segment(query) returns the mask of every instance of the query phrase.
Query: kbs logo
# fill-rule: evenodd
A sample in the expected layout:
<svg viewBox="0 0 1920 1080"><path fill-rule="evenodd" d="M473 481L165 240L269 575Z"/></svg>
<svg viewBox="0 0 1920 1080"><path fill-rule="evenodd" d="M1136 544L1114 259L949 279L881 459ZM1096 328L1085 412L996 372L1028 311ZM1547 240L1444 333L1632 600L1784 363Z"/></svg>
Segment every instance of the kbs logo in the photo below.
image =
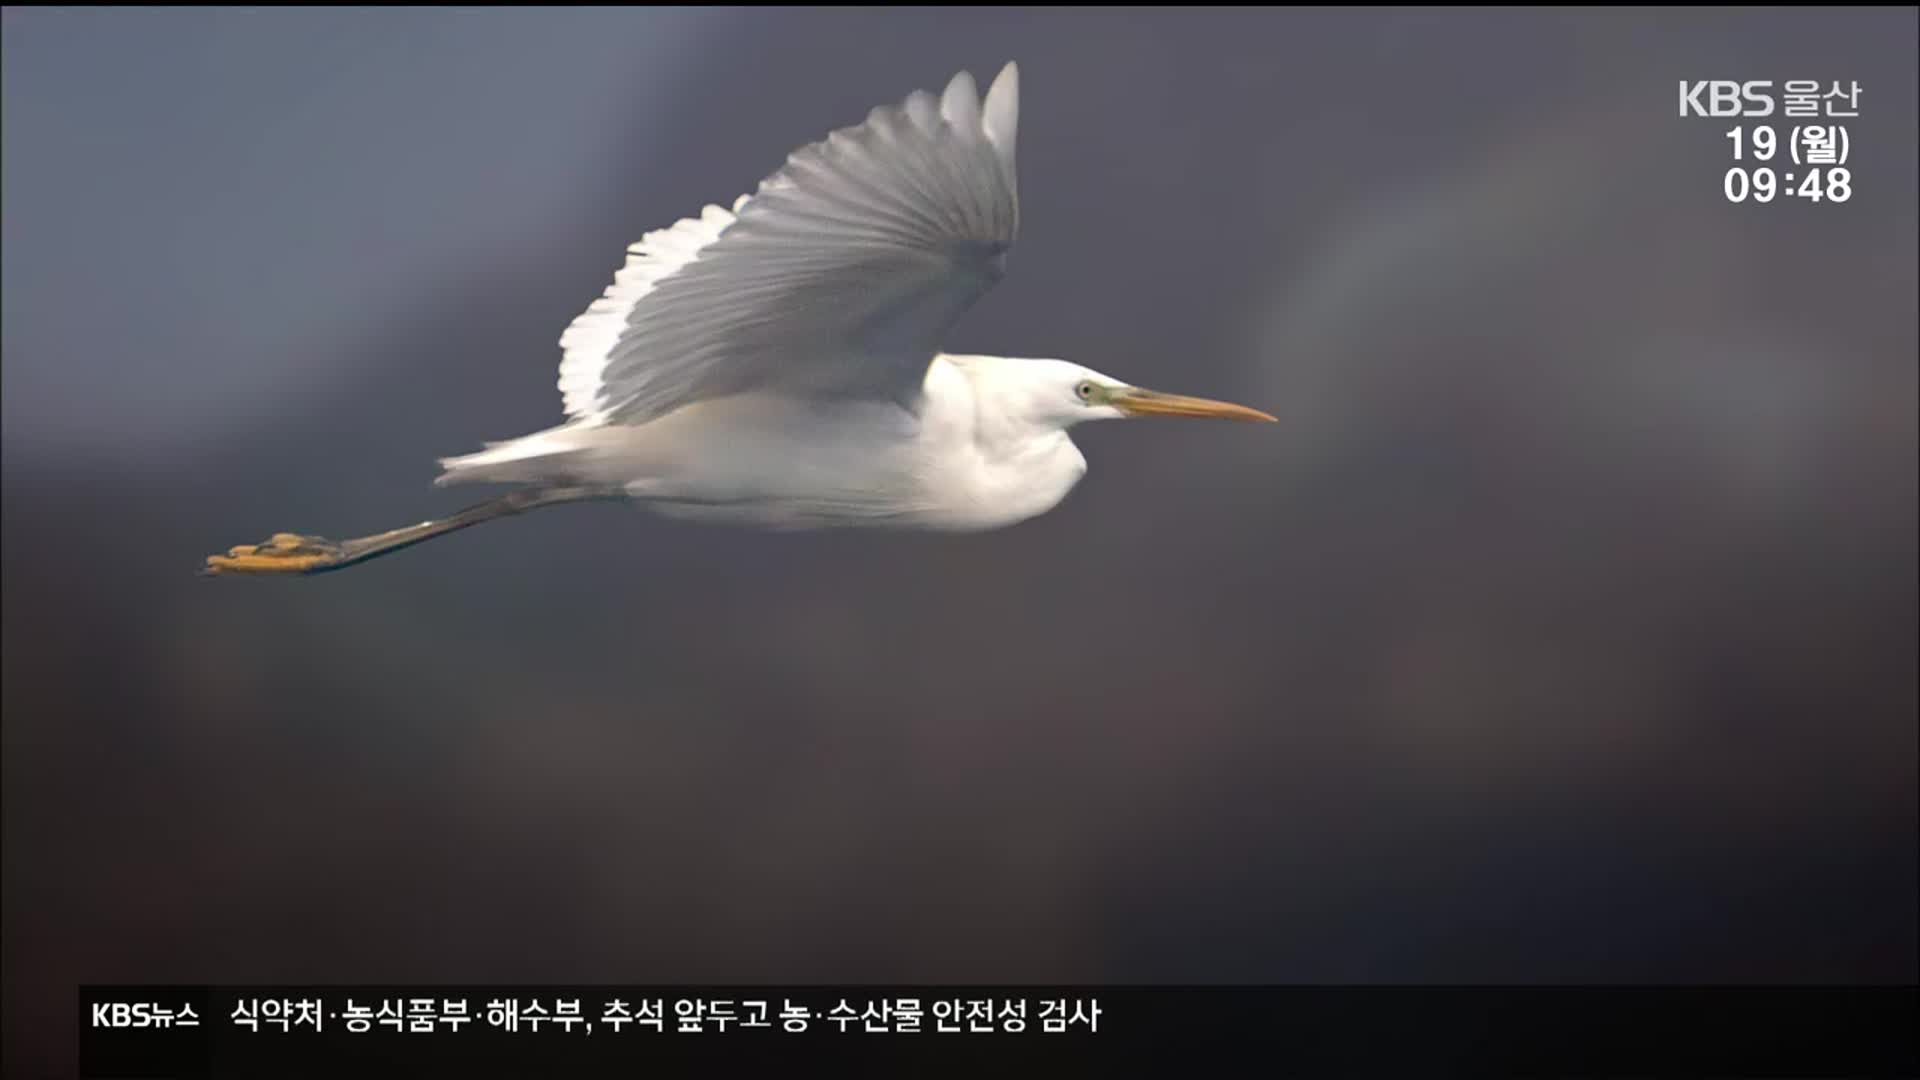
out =
<svg viewBox="0 0 1920 1080"><path fill-rule="evenodd" d="M1746 81L1714 80L1690 82L1682 79L1679 84L1679 115L1683 117L1765 117L1774 113L1775 103L1766 91L1773 85L1771 80Z"/></svg>
<svg viewBox="0 0 1920 1080"><path fill-rule="evenodd" d="M198 1018L188 1005L183 1005L177 1012L160 1005L140 1002L130 1004L125 1002L95 1002L91 1006L92 1026L96 1028L142 1028L153 1027L198 1026Z"/></svg>

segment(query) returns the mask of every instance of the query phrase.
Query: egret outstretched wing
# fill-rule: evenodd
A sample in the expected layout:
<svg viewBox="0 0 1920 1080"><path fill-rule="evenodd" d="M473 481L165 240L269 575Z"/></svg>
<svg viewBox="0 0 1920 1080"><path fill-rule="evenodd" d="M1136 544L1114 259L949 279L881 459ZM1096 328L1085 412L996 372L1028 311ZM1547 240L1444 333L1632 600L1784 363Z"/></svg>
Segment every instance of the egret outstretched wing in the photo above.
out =
<svg viewBox="0 0 1920 1080"><path fill-rule="evenodd" d="M570 417L578 421L639 424L692 402L754 389L915 400L928 365L951 325L1001 277L1019 225L1015 156L1018 101L1017 68L1009 62L981 100L970 74L958 73L938 98L923 90L871 112L865 122L802 148L730 211L715 206L642 239L612 286L564 334L560 384Z"/></svg>

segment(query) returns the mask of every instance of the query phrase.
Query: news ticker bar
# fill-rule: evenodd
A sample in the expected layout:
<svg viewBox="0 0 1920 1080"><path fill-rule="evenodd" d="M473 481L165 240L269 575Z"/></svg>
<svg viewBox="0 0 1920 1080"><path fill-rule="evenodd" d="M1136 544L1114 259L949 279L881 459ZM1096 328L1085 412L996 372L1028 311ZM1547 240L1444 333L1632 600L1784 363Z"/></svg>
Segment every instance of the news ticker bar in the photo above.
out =
<svg viewBox="0 0 1920 1080"><path fill-rule="evenodd" d="M1276 1069L1357 1075L1396 1070L1501 1075L1920 1076L1915 1044L1916 988L1599 988L927 986L188 986L83 986L79 995L81 1069L84 1076L420 1075L602 1075L669 1063L748 1064L822 1059L909 1063L1140 1064L1255 1052Z"/></svg>

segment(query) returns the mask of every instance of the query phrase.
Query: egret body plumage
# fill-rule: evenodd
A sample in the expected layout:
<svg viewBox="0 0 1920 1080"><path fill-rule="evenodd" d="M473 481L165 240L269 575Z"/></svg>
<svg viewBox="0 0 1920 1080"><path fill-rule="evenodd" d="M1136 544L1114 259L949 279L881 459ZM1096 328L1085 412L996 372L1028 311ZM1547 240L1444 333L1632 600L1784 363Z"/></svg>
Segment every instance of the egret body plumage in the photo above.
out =
<svg viewBox="0 0 1920 1080"><path fill-rule="evenodd" d="M315 573L352 565L471 525L547 505L585 500L634 501L666 515L768 528L881 527L967 531L1005 527L1049 511L1080 481L1088 464L1067 433L1077 423L1147 414L1272 421L1273 416L1237 405L1146 390L1072 362L947 353L944 338L967 309L1003 277L1020 221L1015 162L1020 76L1009 62L982 97L966 71L954 76L939 96L921 90L795 152L751 193L642 237L601 297L566 327L558 382L566 419L552 428L444 459L436 484L511 484L510 493L438 520L344 542L288 533L207 558L207 573Z"/></svg>

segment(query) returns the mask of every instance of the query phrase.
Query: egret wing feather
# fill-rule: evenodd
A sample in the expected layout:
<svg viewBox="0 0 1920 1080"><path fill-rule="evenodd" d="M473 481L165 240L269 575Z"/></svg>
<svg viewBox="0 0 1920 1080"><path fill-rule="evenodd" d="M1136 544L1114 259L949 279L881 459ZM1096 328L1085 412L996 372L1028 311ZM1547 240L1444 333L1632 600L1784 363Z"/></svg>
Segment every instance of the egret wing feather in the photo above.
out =
<svg viewBox="0 0 1920 1080"><path fill-rule="evenodd" d="M561 372L570 415L605 423L641 424L689 403L754 390L914 402L928 364L959 317L1000 279L1019 224L1016 174L1017 68L1008 63L981 100L971 76L960 72L937 98L923 90L871 111L865 122L798 149L730 213L716 209L660 233L657 258L637 246L623 293L614 288L575 324L597 317L585 330L570 329L574 346Z"/></svg>

